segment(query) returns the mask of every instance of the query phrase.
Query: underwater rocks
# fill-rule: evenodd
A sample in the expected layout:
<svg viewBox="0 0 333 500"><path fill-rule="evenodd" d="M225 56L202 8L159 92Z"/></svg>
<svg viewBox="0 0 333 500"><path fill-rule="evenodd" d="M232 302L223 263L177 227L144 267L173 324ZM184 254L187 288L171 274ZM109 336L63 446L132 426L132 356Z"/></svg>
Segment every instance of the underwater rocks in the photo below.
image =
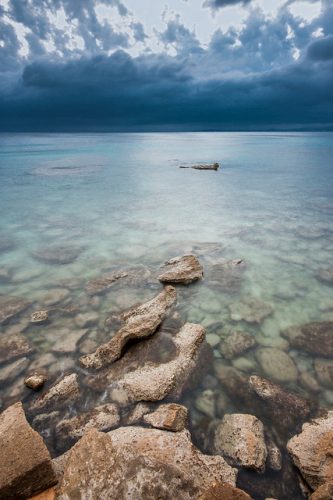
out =
<svg viewBox="0 0 333 500"><path fill-rule="evenodd" d="M158 277L159 281L163 283L183 284L187 285L203 277L203 269L198 259L193 255L183 255L185 256L176 257L167 261L164 265L162 269L162 273Z"/></svg>
<svg viewBox="0 0 333 500"><path fill-rule="evenodd" d="M69 296L69 292L68 289L64 288L53 288L46 293L39 297L38 298L39 302L40 302L45 306L47 307L54 306L60 303L65 301Z"/></svg>
<svg viewBox="0 0 333 500"><path fill-rule="evenodd" d="M48 311L44 310L45 311L37 311L33 313L32 314L30 320L31 323L36 324L43 324L47 322L49 318L48 315Z"/></svg>
<svg viewBox="0 0 333 500"><path fill-rule="evenodd" d="M71 374L64 377L53 385L49 389L31 403L30 407L30 411L37 411L41 410L46 411L50 409L57 409L75 401L79 398L80 394L80 390L78 382L78 378L76 374Z"/></svg>
<svg viewBox="0 0 333 500"><path fill-rule="evenodd" d="M115 284L120 280L128 276L128 272L112 272L114 273L109 273L102 276L98 278L88 281L85 287L87 294L92 296L102 294L106 292Z"/></svg>
<svg viewBox="0 0 333 500"><path fill-rule="evenodd" d="M326 359L322 358L316 358L314 362L315 373L316 373L317 378L321 385L329 389L333 389L333 361L331 360Z"/></svg>
<svg viewBox="0 0 333 500"><path fill-rule="evenodd" d="M292 347L303 351L323 357L333 357L333 321L318 321L304 324L305 325L291 327L282 332L282 334L289 342Z"/></svg>
<svg viewBox="0 0 333 500"><path fill-rule="evenodd" d="M329 285L333 285L333 268L323 268L325 269L320 269L316 272L315 276L317 280L325 284Z"/></svg>
<svg viewBox="0 0 333 500"><path fill-rule="evenodd" d="M6 237L1 237L0 235L0 253L3 253L11 250L15 247L15 243L14 240L11 239Z"/></svg>
<svg viewBox="0 0 333 500"><path fill-rule="evenodd" d="M333 482L333 463L332 459L333 453L333 412L329 412L324 416L313 420L309 423L305 423L302 428L302 432L288 441L287 448L292 457L294 463L301 473L305 480L312 489L316 489L328 482Z"/></svg>
<svg viewBox="0 0 333 500"><path fill-rule="evenodd" d="M42 439L37 432L32 429L26 420L24 412L21 403L17 403L3 412L0 416L0 497L3 499L12 499L23 500L55 484L56 480L50 455Z"/></svg>
<svg viewBox="0 0 333 500"><path fill-rule="evenodd" d="M36 373L32 373L25 378L24 380L24 384L29 388L36 391L42 388L44 384L46 381L46 376L42 373L34 372Z"/></svg>
<svg viewBox="0 0 333 500"><path fill-rule="evenodd" d="M52 352L57 353L68 354L76 351L78 343L81 339L88 331L87 329L77 329L72 330L68 328L63 328L55 330L48 330L48 339L56 338L56 342L52 345L51 350Z"/></svg>
<svg viewBox="0 0 333 500"><path fill-rule="evenodd" d="M268 304L262 302L254 297L247 297L242 300L243 301L236 303L229 304L230 316L233 321L244 321L250 323L260 324L266 317L270 316L273 312L273 308Z"/></svg>
<svg viewBox="0 0 333 500"><path fill-rule="evenodd" d="M53 247L47 246L39 249L33 252L32 255L34 258L45 263L50 264L62 265L71 263L76 260L82 251L82 249L78 247L70 246L57 246Z"/></svg>
<svg viewBox="0 0 333 500"><path fill-rule="evenodd" d="M31 303L27 300L19 297L15 297L7 296L0 295L0 324L3 324L10 320L18 315L28 308Z"/></svg>
<svg viewBox="0 0 333 500"><path fill-rule="evenodd" d="M237 471L226 464L222 457L213 457L202 454L191 442L189 433L185 430L177 433L139 427L122 427L106 434L93 431L89 432L70 450L58 494L58 499L67 500L74 497L87 498L126 498L130 500L141 498L148 500L181 498L187 500L194 498L205 491L216 481L223 481L235 487Z"/></svg>
<svg viewBox="0 0 333 500"><path fill-rule="evenodd" d="M10 361L16 358L30 354L33 350L26 338L19 334L8 334L0 337L0 363Z"/></svg>
<svg viewBox="0 0 333 500"><path fill-rule="evenodd" d="M25 357L23 357L5 366L0 368L0 384L4 383L8 383L10 382L23 372L28 366L30 361Z"/></svg>
<svg viewBox="0 0 333 500"><path fill-rule="evenodd" d="M75 318L75 322L79 328L86 328L94 326L98 323L99 318L99 314L96 312L85 312L87 313L82 313L78 314Z"/></svg>
<svg viewBox="0 0 333 500"><path fill-rule="evenodd" d="M243 275L246 268L246 264L244 260L240 259L226 260L228 259L221 259L216 263L205 266L205 281L211 286L229 294L237 293L240 291L243 281Z"/></svg>
<svg viewBox="0 0 333 500"><path fill-rule="evenodd" d="M125 323L122 327L109 342L97 348L95 352L81 357L80 362L83 367L88 368L100 369L120 358L123 350L129 340L145 338L153 334L165 318L169 310L176 300L177 296L175 288L171 286L167 286L163 291L151 300L120 315L120 319Z"/></svg>
<svg viewBox="0 0 333 500"><path fill-rule="evenodd" d="M215 163L211 164L200 164L189 166L180 165L182 166L178 167L184 169L189 168L199 170L211 170L216 171L218 170L220 166L219 163Z"/></svg>
<svg viewBox="0 0 333 500"><path fill-rule="evenodd" d="M280 349L267 347L258 349L255 354L258 362L263 371L268 378L278 382L295 382L298 377L298 370L292 358L286 353Z"/></svg>
<svg viewBox="0 0 333 500"><path fill-rule="evenodd" d="M249 334L245 332L239 331L234 331L223 340L219 347L221 353L224 358L229 360L240 355L251 348L256 344L254 337Z"/></svg>
<svg viewBox="0 0 333 500"><path fill-rule="evenodd" d="M143 416L143 421L148 424L155 428L159 429L163 429L169 431L177 432L181 431L186 427L188 412L187 408L181 405L173 403L161 405L154 411Z"/></svg>
<svg viewBox="0 0 333 500"><path fill-rule="evenodd" d="M214 442L215 451L221 454L235 465L260 471L264 471L267 455L267 450L264 435L264 428L262 422L252 415L244 414L226 414L221 423L216 427Z"/></svg>

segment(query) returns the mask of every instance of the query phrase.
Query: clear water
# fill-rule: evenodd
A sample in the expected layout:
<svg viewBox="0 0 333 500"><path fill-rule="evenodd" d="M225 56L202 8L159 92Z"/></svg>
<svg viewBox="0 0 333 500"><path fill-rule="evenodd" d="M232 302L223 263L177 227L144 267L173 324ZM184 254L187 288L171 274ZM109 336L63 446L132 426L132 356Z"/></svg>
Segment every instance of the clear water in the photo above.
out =
<svg viewBox="0 0 333 500"><path fill-rule="evenodd" d="M115 288L93 304L87 297L83 288L87 281L116 266L141 264L155 270L167 259L192 250L198 254L208 277L210 268L222 259L244 259L246 266L240 286L233 290L213 285L210 278L179 292L178 308L184 320L203 323L209 334L223 335L235 328L252 333L260 345L284 345L280 333L286 327L316 320L333 320L333 287L319 281L315 276L319 269L332 268L333 222L333 133L169 133L165 134L78 134L0 135L0 185L1 237L12 240L12 249L0 253L0 268L9 272L11 278L0 282L1 294L25 297L34 302L33 307L8 325L0 327L4 333L17 323L26 326L32 310L41 309L46 293L60 288L64 296L60 307L74 305L79 312L98 311L99 319L92 328L91 338L99 342L105 339L104 322L107 315L156 295L156 287ZM75 317L59 312L46 327L26 328L26 334L35 346L34 360L51 350L64 328L77 329ZM272 306L274 312L258 325L232 321L229 306L249 295ZM66 265L50 265L34 257L34 251L59 245L79 248L79 257ZM207 380L185 397L191 411L194 437L202 418L222 418L221 412L209 417L198 409L197 399L207 387ZM3 406L28 395L22 387L22 373L15 381L2 384ZM65 355L55 354L47 369L55 375L73 369L78 352ZM287 382L289 387L318 400L324 407L333 408L333 392L323 386L315 396L297 382ZM254 373L268 376L258 364L253 350L241 356L251 362L235 365L247 375ZM313 357L290 349L290 353L300 373L306 371L313 374ZM223 167L217 172L178 169L179 165L218 161ZM227 400L225 411L242 411L236 401ZM219 348L214 346L215 359L222 359ZM215 396L223 387L212 384Z"/></svg>

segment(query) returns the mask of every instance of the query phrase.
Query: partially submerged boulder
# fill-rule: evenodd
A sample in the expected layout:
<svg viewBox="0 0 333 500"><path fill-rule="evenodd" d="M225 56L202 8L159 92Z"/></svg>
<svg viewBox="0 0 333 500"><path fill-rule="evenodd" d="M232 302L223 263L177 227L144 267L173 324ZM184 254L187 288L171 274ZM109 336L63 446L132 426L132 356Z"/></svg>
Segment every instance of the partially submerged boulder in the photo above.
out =
<svg viewBox="0 0 333 500"><path fill-rule="evenodd" d="M122 327L109 342L97 348L95 352L81 357L80 362L83 367L88 368L100 369L115 361L120 358L123 350L128 341L145 338L153 334L165 318L169 310L176 300L177 296L175 288L171 286L166 286L164 290L151 300L143 304L124 313L120 316L124 323Z"/></svg>
<svg viewBox="0 0 333 500"><path fill-rule="evenodd" d="M32 429L26 420L23 408L21 403L17 403L3 412L0 416L0 499L8 499L23 500L55 484L56 478L52 465L51 457L42 439L37 432Z"/></svg>
<svg viewBox="0 0 333 500"><path fill-rule="evenodd" d="M325 357L333 357L333 321L319 321L307 323L299 326L290 327L281 333L288 340L292 347L296 348L314 355Z"/></svg>
<svg viewBox="0 0 333 500"><path fill-rule="evenodd" d="M162 269L162 273L158 276L158 280L164 283L185 284L189 284L203 277L203 269L198 259L193 255L185 255L176 257L166 262Z"/></svg>
<svg viewBox="0 0 333 500"><path fill-rule="evenodd" d="M77 375L73 373L64 377L53 385L49 389L36 399L32 403L30 407L30 411L37 411L41 410L45 411L51 409L57 409L75 401L79 398L80 394L80 390Z"/></svg>
<svg viewBox="0 0 333 500"><path fill-rule="evenodd" d="M187 415L188 413L187 408L181 405L172 403L159 406L156 410L151 413L146 414L143 418L143 421L148 424L155 428L164 430L177 432L181 431L185 428L187 420Z"/></svg>
<svg viewBox="0 0 333 500"><path fill-rule="evenodd" d="M16 358L30 354L33 350L26 338L19 334L8 334L0 337L0 363L10 361Z"/></svg>
<svg viewBox="0 0 333 500"><path fill-rule="evenodd" d="M108 273L98 278L93 279L87 282L85 288L87 293L92 296L102 294L106 292L114 285L122 279L128 276L128 272L119 271L115 271L117 272Z"/></svg>
<svg viewBox="0 0 333 500"><path fill-rule="evenodd" d="M3 324L22 313L22 312L28 308L31 303L27 300L20 297L16 297L10 296L0 295L0 324Z"/></svg>

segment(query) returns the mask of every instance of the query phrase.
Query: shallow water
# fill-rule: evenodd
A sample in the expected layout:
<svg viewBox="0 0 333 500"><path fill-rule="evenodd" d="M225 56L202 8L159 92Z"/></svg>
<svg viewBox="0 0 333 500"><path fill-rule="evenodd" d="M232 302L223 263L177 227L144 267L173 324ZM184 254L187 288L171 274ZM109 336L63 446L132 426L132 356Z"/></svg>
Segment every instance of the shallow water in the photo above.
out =
<svg viewBox="0 0 333 500"><path fill-rule="evenodd" d="M0 281L1 294L29 298L33 303L32 307L1 329L4 334L14 325L20 324L37 351L30 356L32 362L51 350L54 354L45 361L51 379L74 368L79 354L79 346L74 353L60 354L55 346L60 337L79 329L74 314L95 311L99 319L82 333L92 341L103 342L108 336L104 323L107 316L154 296L160 288L153 280L128 287L117 286L95 301L89 300L84 288L87 281L115 268L144 265L154 273L166 259L188 252L197 253L204 267L205 280L180 290L177 308L183 320L201 323L206 327L208 339L214 346L213 357L228 366L216 344L216 334L222 338L235 329L251 333L260 346L276 346L286 350L281 331L290 326L318 320L333 320L333 287L317 279L318 270L332 268L333 226L333 133L170 133L166 134L82 134L0 135L0 240L10 242L0 253L0 268L9 274ZM236 394L233 400L225 395L210 365L208 375L185 395L184 400L190 409L194 441L204 449L203 437L214 418L221 418L225 411L243 411ZM258 324L232 320L229 306L251 296L272 307L272 313ZM333 388L323 387L315 393L300 385L299 378L282 383L328 408L333 408ZM222 284L214 278L214 267L224 259L242 259L246 263L243 272ZM74 249L78 256L71 262L60 265L47 263L40 259L40 252L58 246ZM58 296L47 308L54 310L51 320L46 326L27 326L31 311L45 308L45 296L56 289ZM22 397L29 402L28 390L22 389L23 374L1 387L4 407ZM251 349L233 364L246 376L254 374L270 377L257 362L256 349ZM287 349L300 374L305 371L314 375L313 356L291 349ZM218 161L223 167L217 172L179 169L179 165ZM87 391L80 407L67 409L69 416L104 399L105 395L93 395ZM207 389L214 400L215 408L204 413L198 399ZM261 492L251 491L255 498L262 498ZM66 306L73 306L72 315L65 311ZM224 404L216 404L221 392ZM245 476L243 487L251 481Z"/></svg>

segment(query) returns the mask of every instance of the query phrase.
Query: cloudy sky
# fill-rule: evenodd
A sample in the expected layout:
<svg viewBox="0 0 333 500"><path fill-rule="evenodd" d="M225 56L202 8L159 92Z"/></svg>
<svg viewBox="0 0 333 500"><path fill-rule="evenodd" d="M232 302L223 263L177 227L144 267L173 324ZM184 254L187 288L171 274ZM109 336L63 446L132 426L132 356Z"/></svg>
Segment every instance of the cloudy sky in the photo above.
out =
<svg viewBox="0 0 333 500"><path fill-rule="evenodd" d="M61 0L0 0L0 131L143 130L202 130L333 129L333 0Z"/></svg>

